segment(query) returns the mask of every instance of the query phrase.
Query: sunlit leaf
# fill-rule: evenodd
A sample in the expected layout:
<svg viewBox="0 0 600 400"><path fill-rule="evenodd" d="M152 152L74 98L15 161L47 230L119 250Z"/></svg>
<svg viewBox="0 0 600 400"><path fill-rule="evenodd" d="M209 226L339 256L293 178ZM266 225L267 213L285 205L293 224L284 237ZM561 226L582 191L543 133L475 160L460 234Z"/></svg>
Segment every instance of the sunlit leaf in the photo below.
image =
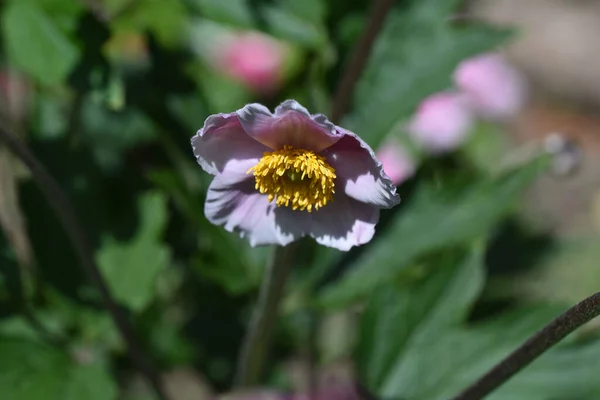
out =
<svg viewBox="0 0 600 400"><path fill-rule="evenodd" d="M19 2L12 2L5 9L2 16L2 27L7 53L13 63L39 81L45 84L55 84L63 80L79 60L79 51L73 42L56 24L48 15L31 3Z"/></svg>

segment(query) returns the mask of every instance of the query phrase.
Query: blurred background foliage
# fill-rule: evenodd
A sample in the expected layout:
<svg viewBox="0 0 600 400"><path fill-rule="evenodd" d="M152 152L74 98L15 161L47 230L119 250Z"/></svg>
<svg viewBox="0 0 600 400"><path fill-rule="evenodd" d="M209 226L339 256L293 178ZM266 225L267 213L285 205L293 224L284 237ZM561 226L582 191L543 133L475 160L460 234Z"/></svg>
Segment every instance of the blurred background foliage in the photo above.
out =
<svg viewBox="0 0 600 400"><path fill-rule="evenodd" d="M255 100L272 108L286 98L295 98L312 112L328 113L338 81L369 16L369 0L6 0L1 3L0 101L2 121L26 142L68 194L94 248L95 259L119 304L127 311L146 350L158 364L172 399L204 399L230 390L237 354L270 250L252 247L236 236L210 224L203 215L204 196L211 179L196 164L188 141L210 114L235 110ZM479 120L464 143L453 152L431 155L413 143L405 126L424 98L452 87L452 71L465 59L503 48L525 33L512 28L459 17L467 8L458 0L397 0L374 45L341 126L356 131L375 149L392 137L411 155L415 171L399 185L402 205L383 213L374 241L347 254L303 242L286 295L265 386L287 393L306 390L305 364L318 371L324 390L334 382L344 389L356 380L373 393L387 399L436 400L454 395L570 304L596 291L600 281L593 235L566 237L536 221L521 200L533 183L550 178L558 160L527 149L540 147L511 141L509 122ZM67 399L114 400L150 400L155 396L129 361L121 336L77 260L61 224L23 165L0 144L0 397L8 400ZM598 333L593 325L567 339L494 394L490 399L592 400L600 397ZM254 57L266 63L270 54L258 56L251 40L257 39L279 55L274 68L250 77L227 68L229 57ZM242 36L248 34L250 42L223 56L223 49ZM328 400L356 398L330 394Z"/></svg>

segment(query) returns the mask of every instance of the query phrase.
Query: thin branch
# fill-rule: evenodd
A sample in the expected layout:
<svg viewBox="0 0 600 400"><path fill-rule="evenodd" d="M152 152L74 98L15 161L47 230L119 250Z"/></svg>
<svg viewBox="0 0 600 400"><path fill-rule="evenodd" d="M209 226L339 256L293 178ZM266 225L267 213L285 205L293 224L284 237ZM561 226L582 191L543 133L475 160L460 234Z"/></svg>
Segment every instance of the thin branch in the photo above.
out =
<svg viewBox="0 0 600 400"><path fill-rule="evenodd" d="M394 3L394 0L374 0L372 10L366 27L353 52L349 62L338 85L334 98L331 114L331 120L336 124L346 112L350 103L355 85L358 80L370 54L374 41L382 28L386 17L389 13Z"/></svg>
<svg viewBox="0 0 600 400"><path fill-rule="evenodd" d="M297 241L284 247L280 246L275 247L270 261L265 272L260 290L258 301L242 346L238 362L235 382L237 387L241 388L256 385L261 379L269 350L272 333L276 325L280 302L284 292L285 284L293 266L294 253L297 246Z"/></svg>
<svg viewBox="0 0 600 400"><path fill-rule="evenodd" d="M75 214L68 198L58 184L24 142L11 132L7 125L2 121L0 125L0 141L4 142L14 155L20 159L30 170L37 184L46 197L62 224L74 248L80 263L101 295L105 307L111 316L126 344L129 357L134 365L147 379L162 399L167 399L158 371L142 349L130 323L125 313L111 296L108 286L98 267L95 263L93 250L87 240L86 235Z"/></svg>
<svg viewBox="0 0 600 400"><path fill-rule="evenodd" d="M568 335L600 314L600 291L579 303L565 312L545 327L532 336L528 340L461 393L451 400L475 400L482 399L508 380L542 354L555 345Z"/></svg>

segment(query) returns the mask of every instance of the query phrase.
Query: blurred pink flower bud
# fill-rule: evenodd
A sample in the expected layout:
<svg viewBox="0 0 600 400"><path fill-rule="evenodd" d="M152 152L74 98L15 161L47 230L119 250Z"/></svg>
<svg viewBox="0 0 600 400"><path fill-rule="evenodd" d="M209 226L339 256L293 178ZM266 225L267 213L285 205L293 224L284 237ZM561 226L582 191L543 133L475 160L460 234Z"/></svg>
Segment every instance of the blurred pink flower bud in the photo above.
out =
<svg viewBox="0 0 600 400"><path fill-rule="evenodd" d="M513 67L499 53L486 53L479 56L466 60L459 64L454 73L453 78L458 89L465 93L474 111L483 117L491 119L504 119L514 117L524 105L527 95L527 83L525 77Z"/></svg>
<svg viewBox="0 0 600 400"><path fill-rule="evenodd" d="M223 47L218 50L217 59L217 64L226 74L243 83L255 91L263 93L270 93L278 87L281 81L285 54L285 47L273 38L263 34L252 32L234 35L223 43Z"/></svg>
<svg viewBox="0 0 600 400"><path fill-rule="evenodd" d="M414 162L401 145L393 140L389 140L382 144L376 153L376 156L382 164L385 172L392 181L394 185L398 185L414 175L415 170L415 166Z"/></svg>
<svg viewBox="0 0 600 400"><path fill-rule="evenodd" d="M25 76L13 70L7 69L2 69L0 72L0 107L7 113L9 117L17 121L21 120L26 117L30 107L31 99L31 87Z"/></svg>
<svg viewBox="0 0 600 400"><path fill-rule="evenodd" d="M426 150L433 153L440 153L453 150L462 144L470 131L473 121L472 114L467 100L462 94L451 92L442 92L433 95L425 99L420 105L408 126L408 131L416 142Z"/></svg>

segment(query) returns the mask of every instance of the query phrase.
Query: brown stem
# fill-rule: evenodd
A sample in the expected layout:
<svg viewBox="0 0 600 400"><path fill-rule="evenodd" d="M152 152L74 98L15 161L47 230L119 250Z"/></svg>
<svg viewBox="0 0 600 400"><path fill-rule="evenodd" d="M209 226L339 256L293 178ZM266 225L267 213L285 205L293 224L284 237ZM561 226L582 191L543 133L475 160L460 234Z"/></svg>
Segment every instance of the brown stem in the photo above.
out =
<svg viewBox="0 0 600 400"><path fill-rule="evenodd" d="M565 312L545 327L536 333L524 343L475 382L451 400L475 400L482 399L508 380L542 354L562 340L566 336L594 318L600 315L600 291L582 301Z"/></svg>
<svg viewBox="0 0 600 400"><path fill-rule="evenodd" d="M19 139L8 127L4 122L0 122L0 141L3 141L13 154L21 160L29 169L38 186L45 195L51 206L61 222L74 248L80 263L101 295L105 307L111 316L126 344L128 354L133 364L147 379L162 399L167 399L167 395L163 389L159 373L152 362L141 347L126 315L112 297L108 286L98 267L95 263L93 250L87 240L86 235L75 214L68 198L58 184L24 142Z"/></svg>
<svg viewBox="0 0 600 400"><path fill-rule="evenodd" d="M346 113L350 103L355 85L358 80L370 54L374 42L383 25L386 17L389 13L394 3L394 0L374 0L369 20L362 35L354 49L349 62L338 85L334 98L331 113L331 120L336 124L341 118Z"/></svg>

